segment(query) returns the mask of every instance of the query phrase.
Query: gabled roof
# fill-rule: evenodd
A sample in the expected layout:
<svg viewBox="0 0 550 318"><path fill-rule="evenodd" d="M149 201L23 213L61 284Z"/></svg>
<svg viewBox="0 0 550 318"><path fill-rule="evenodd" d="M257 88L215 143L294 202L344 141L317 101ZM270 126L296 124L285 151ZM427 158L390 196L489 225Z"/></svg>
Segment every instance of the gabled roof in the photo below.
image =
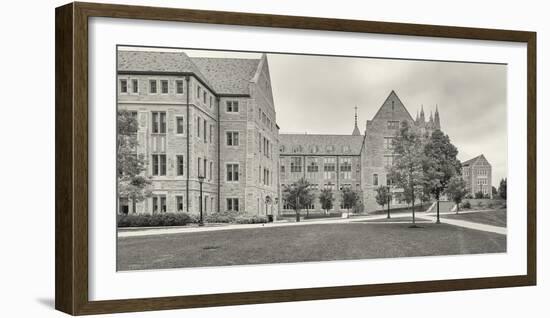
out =
<svg viewBox="0 0 550 318"><path fill-rule="evenodd" d="M279 134L279 145L284 147L284 151L279 154L284 155L359 155L360 153L364 137L360 135L359 136L347 135L333 135L311 134ZM344 146L349 146L349 152L344 151ZM332 152L328 150L329 146L333 146ZM299 148L301 145L301 150L295 152L294 150ZM317 152L314 151L314 146L317 146Z"/></svg>
<svg viewBox="0 0 550 318"><path fill-rule="evenodd" d="M207 58L201 57L199 58L191 58L191 59L214 86L215 92L222 94L249 94L249 84L256 72L261 59L224 58Z"/></svg>
<svg viewBox="0 0 550 318"><path fill-rule="evenodd" d="M462 161L462 166L468 166L476 164L478 161L482 161L483 162L488 163L487 159L485 158L483 154L482 154L478 156L463 162Z"/></svg>
<svg viewBox="0 0 550 318"><path fill-rule="evenodd" d="M382 111L387 109L385 108L391 107L392 103L390 102L395 101L394 106L398 106L397 107L396 109L391 111L393 113L394 111L402 113L411 121L414 121L411 115L394 90L392 90L386 99L382 104L375 115L374 116L372 120L374 120L378 117L379 117L381 113L385 113Z"/></svg>
<svg viewBox="0 0 550 318"><path fill-rule="evenodd" d="M122 72L142 72L175 73L193 73L208 86L214 88L208 79L188 56L183 52L164 52L142 51L134 51L118 50L117 71Z"/></svg>

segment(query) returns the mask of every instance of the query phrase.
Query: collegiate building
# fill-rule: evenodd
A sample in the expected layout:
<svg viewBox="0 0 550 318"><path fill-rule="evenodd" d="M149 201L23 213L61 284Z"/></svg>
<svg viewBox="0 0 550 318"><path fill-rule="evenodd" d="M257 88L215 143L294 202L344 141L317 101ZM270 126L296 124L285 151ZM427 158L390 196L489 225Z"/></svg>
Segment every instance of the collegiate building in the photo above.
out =
<svg viewBox="0 0 550 318"><path fill-rule="evenodd" d="M360 192L366 212L380 209L375 200L375 189L381 185L390 185L386 170L393 162L392 141L402 121L407 121L426 136L441 127L438 109L426 120L423 107L414 120L394 90L390 93L373 118L367 121L364 131L360 131L355 114L355 125L350 135L279 134L270 80L268 61L265 54L258 59L214 58L195 58L181 52L119 51L118 52L118 108L134 113L138 122L137 138L138 142L137 152L147 158L147 173L152 179L152 197L137 203L135 212L127 198L119 198L119 213L199 212L200 200L200 176L203 180L203 213L207 214L218 211L242 211L250 214L279 215L291 211L282 200L282 188L303 177L310 182L317 193L323 188L334 189L334 211L348 209L340 201L340 190L347 187ZM393 207L405 204L398 189L394 189ZM308 208L313 211L322 211L318 198ZM487 190L477 187L480 177L471 180L471 188ZM489 195L491 186L489 180L487 186ZM483 164L480 160L471 163Z"/></svg>
<svg viewBox="0 0 550 318"><path fill-rule="evenodd" d="M471 196L474 197L477 192L482 192L486 196L492 199L492 168L490 164L483 154L462 163L462 175L464 180L466 184L466 188Z"/></svg>

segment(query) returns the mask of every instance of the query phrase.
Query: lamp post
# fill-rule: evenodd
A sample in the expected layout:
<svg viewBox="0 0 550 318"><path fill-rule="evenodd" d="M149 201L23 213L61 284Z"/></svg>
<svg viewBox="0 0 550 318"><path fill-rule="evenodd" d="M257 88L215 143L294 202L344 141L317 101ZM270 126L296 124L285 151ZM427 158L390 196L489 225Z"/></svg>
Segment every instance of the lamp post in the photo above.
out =
<svg viewBox="0 0 550 318"><path fill-rule="evenodd" d="M204 225L203 218L203 204L202 206L203 198L203 184L205 177L206 176L200 175L198 177L200 188L200 200L199 207L200 213L199 226L203 226Z"/></svg>
<svg viewBox="0 0 550 318"><path fill-rule="evenodd" d="M391 218L390 213L390 205L391 199L390 188L391 187L387 186L387 218L389 219Z"/></svg>

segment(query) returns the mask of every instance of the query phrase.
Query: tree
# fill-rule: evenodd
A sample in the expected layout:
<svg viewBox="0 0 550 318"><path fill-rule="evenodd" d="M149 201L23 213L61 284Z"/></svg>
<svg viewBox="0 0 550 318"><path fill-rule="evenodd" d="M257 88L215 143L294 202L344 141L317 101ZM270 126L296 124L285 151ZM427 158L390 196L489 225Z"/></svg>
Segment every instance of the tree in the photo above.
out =
<svg viewBox="0 0 550 318"><path fill-rule="evenodd" d="M333 193L332 189L328 188L323 188L325 189L322 189L319 196L319 200L321 204L322 209L325 211L325 214L328 214L328 211L333 208L333 202L334 200Z"/></svg>
<svg viewBox="0 0 550 318"><path fill-rule="evenodd" d="M475 193L475 199L483 199L484 197L484 195L482 191L478 191L476 192Z"/></svg>
<svg viewBox="0 0 550 318"><path fill-rule="evenodd" d="M457 208L456 212L458 215L460 204L466 196L468 192L466 188L466 184L460 175L455 175L449 182L446 192L449 196L452 201L456 204Z"/></svg>
<svg viewBox="0 0 550 318"><path fill-rule="evenodd" d="M451 142L449 137L440 130L434 130L424 146L424 152L423 173L426 191L434 196L437 202L437 219L436 223L440 223L439 205L440 197L444 192L453 176L461 173L461 163L457 158L458 150Z"/></svg>
<svg viewBox="0 0 550 318"><path fill-rule="evenodd" d="M409 197L412 204L412 209L413 227L415 227L415 196L423 184L423 164L424 156L421 137L418 131L406 121L403 121L398 132L393 140L392 144L394 155L394 161L389 173L391 179L397 187L404 188L405 198Z"/></svg>
<svg viewBox="0 0 550 318"><path fill-rule="evenodd" d="M499 185L498 192L499 196L503 199L506 200L507 196L507 178L502 178Z"/></svg>
<svg viewBox="0 0 550 318"><path fill-rule="evenodd" d="M308 192L308 193L304 195L303 199L301 200L302 204L302 206L305 206L306 210L306 218L310 217L309 216L309 208L314 202L315 196L313 192L311 191Z"/></svg>
<svg viewBox="0 0 550 318"><path fill-rule="evenodd" d="M348 187L344 187L341 191L342 203L344 207L345 208L349 211L350 208L354 208L359 200L359 196L357 192L352 189Z"/></svg>
<svg viewBox="0 0 550 318"><path fill-rule="evenodd" d="M296 221L300 223L300 210L305 206L304 202L306 202L309 198L311 189L310 188L310 183L302 177L302 178L295 182L290 185L285 185L282 192L283 198L287 205L291 207L295 211L296 215Z"/></svg>
<svg viewBox="0 0 550 318"><path fill-rule="evenodd" d="M496 187L494 186L492 186L492 194L493 198L497 196L498 195L498 191Z"/></svg>
<svg viewBox="0 0 550 318"><path fill-rule="evenodd" d="M119 110L117 114L117 125L118 129L117 142L117 163L118 185L118 194L119 198L127 198L132 200L132 207L135 214L136 208L136 203L142 201L151 195L151 182L150 177L146 176L146 160L143 154L137 154L137 148L138 144L137 137L138 123L134 112L123 110Z"/></svg>
<svg viewBox="0 0 550 318"><path fill-rule="evenodd" d="M381 185L376 188L376 197L375 197L377 204L384 208L384 207L389 201L389 188L386 186Z"/></svg>

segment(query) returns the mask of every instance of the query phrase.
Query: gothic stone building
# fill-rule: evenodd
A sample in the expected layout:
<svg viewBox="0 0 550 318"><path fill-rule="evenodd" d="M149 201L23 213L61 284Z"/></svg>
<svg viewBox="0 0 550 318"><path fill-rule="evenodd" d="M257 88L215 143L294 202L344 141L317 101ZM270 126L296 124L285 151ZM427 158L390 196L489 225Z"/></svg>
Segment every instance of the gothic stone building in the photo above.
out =
<svg viewBox="0 0 550 318"><path fill-rule="evenodd" d="M465 181L468 192L472 197L475 197L475 193L482 192L485 196L489 196L489 198L492 198L492 168L490 164L483 154L462 163L462 176Z"/></svg>
<svg viewBox="0 0 550 318"><path fill-rule="evenodd" d="M375 187L388 184L386 167L393 162L391 143L401 121L407 121L426 135L441 127L438 110L426 120L423 108L414 120L395 92L391 92L372 119L367 121L364 132L358 128L356 115L353 133L345 135L279 134L266 54L257 59L209 58L194 58L182 52L121 51L117 52L118 109L131 111L138 120L138 153L147 158L147 173L152 179L152 196L137 204L135 212L126 198L119 198L119 213L198 212L200 207L199 176L204 176L202 206L205 213L233 210L262 215L290 212L282 201L281 187L304 177L313 185L314 192L326 187L334 189L336 201L333 208L337 211L346 208L341 204L339 190L347 186L360 191L366 212L380 209L375 200ZM312 211L322 211L318 200L309 207ZM402 202L397 192L392 205L397 206Z"/></svg>
<svg viewBox="0 0 550 318"><path fill-rule="evenodd" d="M262 206L268 198L275 198L278 194L278 130L272 94L268 62L265 55L258 59L191 58L184 53L168 52L120 51L117 58L118 94L118 108L133 112L138 120L138 154L143 154L147 160L147 172L152 178L152 197L138 203L135 212L125 198L119 198L119 211L133 213L189 212L199 213L199 175L204 176L203 191L203 212L208 213L223 210L236 210L254 213L271 210L271 206Z"/></svg>

